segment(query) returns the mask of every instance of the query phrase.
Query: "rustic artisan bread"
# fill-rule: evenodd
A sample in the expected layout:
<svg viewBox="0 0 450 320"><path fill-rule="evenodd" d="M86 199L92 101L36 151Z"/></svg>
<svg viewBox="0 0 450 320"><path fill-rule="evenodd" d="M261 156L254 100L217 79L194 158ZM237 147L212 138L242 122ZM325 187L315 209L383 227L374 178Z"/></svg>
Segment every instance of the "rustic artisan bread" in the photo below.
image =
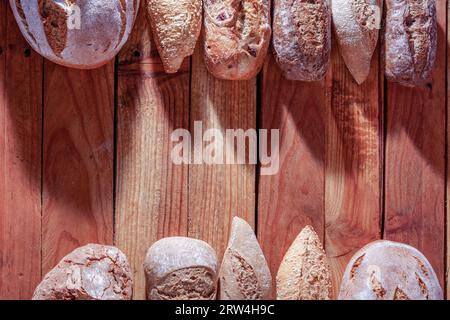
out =
<svg viewBox="0 0 450 320"><path fill-rule="evenodd" d="M170 237L158 241L151 246L147 252L144 264L144 269L146 277L147 298L150 300L212 300L216 298L217 282L217 259L214 250L205 242L195 239L183 237Z"/></svg>
<svg viewBox="0 0 450 320"><path fill-rule="evenodd" d="M205 59L208 70L217 78L229 80L245 80L255 77L260 70L266 55L270 41L271 32L270 21L270 0L247 0L243 1L229 0L204 0L204 47Z"/></svg>
<svg viewBox="0 0 450 320"><path fill-rule="evenodd" d="M232 225L229 242L226 250L223 259L219 274L219 283L220 285L219 296L221 300L267 300L271 298L272 282L270 271L262 251L253 230L249 224L236 216L233 220Z"/></svg>
<svg viewBox="0 0 450 320"><path fill-rule="evenodd" d="M302 230L286 253L279 268L276 281L277 297L278 300L327 300L331 299L332 293L332 285L328 262L323 248L319 238L311 226L307 226Z"/></svg>
<svg viewBox="0 0 450 320"><path fill-rule="evenodd" d="M193 54L201 29L202 21L202 0L147 0L147 8L148 16L150 20L154 37L164 68L167 73L174 73L178 71L183 62L184 58Z"/></svg>
<svg viewBox="0 0 450 320"><path fill-rule="evenodd" d="M424 85L430 78L436 57L437 43L437 33L436 6L434 0L421 1L413 0L386 0L386 30L384 39L385 55L385 72L388 79L406 86L411 86Z"/></svg>
<svg viewBox="0 0 450 320"><path fill-rule="evenodd" d="M383 240L370 243L355 254L349 263L344 274L340 291L339 299L344 300L432 300L443 299L443 293L433 268L423 254L413 247L404 244Z"/></svg>
<svg viewBox="0 0 450 320"><path fill-rule="evenodd" d="M10 0L10 4L17 22L25 38L36 51L45 57L57 63L65 66L84 69L97 67L106 63L114 57L125 43L131 31L139 5L139 0L75 0L65 1L43 0Z"/></svg>
<svg viewBox="0 0 450 320"><path fill-rule="evenodd" d="M332 0L332 7L333 23L341 54L349 70L358 84L363 83L367 78L370 72L370 67L373 54L377 45L382 11L382 0Z"/></svg>
<svg viewBox="0 0 450 320"><path fill-rule="evenodd" d="M307 1L281 0L274 0L274 7L273 36L273 46L276 59L286 78L290 80L311 81L317 81L322 79L326 74L330 59L331 45L331 9L327 0Z"/></svg>
<svg viewBox="0 0 450 320"><path fill-rule="evenodd" d="M50 271L36 289L33 296L33 300L130 300L132 296L132 273L126 257L118 248L110 246L106 246L95 244L89 244L75 250L66 256L59 262L57 266Z"/></svg>

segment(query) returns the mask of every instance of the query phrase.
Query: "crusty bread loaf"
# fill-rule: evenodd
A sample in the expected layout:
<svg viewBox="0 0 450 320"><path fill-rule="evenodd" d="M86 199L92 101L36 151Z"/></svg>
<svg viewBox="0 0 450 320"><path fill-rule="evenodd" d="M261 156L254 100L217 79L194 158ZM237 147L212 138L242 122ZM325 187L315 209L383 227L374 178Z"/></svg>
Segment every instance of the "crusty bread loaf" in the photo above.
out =
<svg viewBox="0 0 450 320"><path fill-rule="evenodd" d="M302 230L286 253L278 270L276 282L278 300L327 300L331 299L332 293L332 285L328 262L326 256L319 238L311 226L307 226Z"/></svg>
<svg viewBox="0 0 450 320"><path fill-rule="evenodd" d="M56 63L70 67L84 69L99 67L112 59L119 51L125 43L132 29L139 5L139 0L77 0L65 1L43 0L10 0L10 4L17 22L25 38L36 52Z"/></svg>
<svg viewBox="0 0 450 320"><path fill-rule="evenodd" d="M332 7L333 23L341 54L349 70L358 84L362 84L367 78L370 72L371 60L378 41L379 32L382 10L382 0L332 0Z"/></svg>
<svg viewBox="0 0 450 320"><path fill-rule="evenodd" d="M183 237L170 237L158 241L151 246L147 252L144 264L144 269L146 277L147 298L150 300L212 300L216 298L217 282L217 259L214 250L205 242L195 239Z"/></svg>
<svg viewBox="0 0 450 320"><path fill-rule="evenodd" d="M220 1L212 0L204 0L204 46L205 60L208 70L217 78L229 80L247 80L256 76L262 66L269 46L271 33L270 20L270 0L224 0Z"/></svg>
<svg viewBox="0 0 450 320"><path fill-rule="evenodd" d="M147 10L149 19L152 27L153 35L155 41L166 72L169 73L174 73L178 71L185 58L193 54L201 29L202 21L202 0L147 0Z"/></svg>
<svg viewBox="0 0 450 320"><path fill-rule="evenodd" d="M75 250L63 258L44 278L35 291L33 296L33 300L130 300L132 297L132 273L126 257L119 249L115 247L93 244L89 244Z"/></svg>
<svg viewBox="0 0 450 320"><path fill-rule="evenodd" d="M247 222L236 217L233 219L229 242L223 259L219 274L219 288L220 286L219 296L221 300L267 300L271 298L272 284L272 280L270 271L262 251L257 240L253 230Z"/></svg>
<svg viewBox="0 0 450 320"><path fill-rule="evenodd" d="M439 300L443 299L443 293L433 268L423 254L413 247L404 244L383 240L379 240L369 244L357 252L350 261L345 271L342 282L339 297L340 300Z"/></svg>
<svg viewBox="0 0 450 320"><path fill-rule="evenodd" d="M386 30L384 40L385 58L384 56L386 76L390 81L394 81L406 86L418 86L426 84L430 79L436 56L437 44L437 32L436 9L435 0L418 1L416 0L386 0Z"/></svg>
<svg viewBox="0 0 450 320"><path fill-rule="evenodd" d="M311 81L317 81L322 79L325 75L329 66L331 47L331 9L327 0L307 1L283 0L274 0L274 7L273 36L273 46L276 59L286 78L290 80Z"/></svg>

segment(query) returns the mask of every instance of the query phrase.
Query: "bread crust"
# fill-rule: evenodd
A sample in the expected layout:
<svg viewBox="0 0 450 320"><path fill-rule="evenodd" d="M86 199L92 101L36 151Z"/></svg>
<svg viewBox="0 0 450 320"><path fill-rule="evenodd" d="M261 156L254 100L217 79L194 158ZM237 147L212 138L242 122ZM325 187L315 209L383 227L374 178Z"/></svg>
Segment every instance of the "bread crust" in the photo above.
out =
<svg viewBox="0 0 450 320"><path fill-rule="evenodd" d="M260 70L262 66L267 53L271 35L270 16L270 0L204 0L204 53L206 65L210 73L219 79L232 80L247 80L256 76Z"/></svg>
<svg viewBox="0 0 450 320"><path fill-rule="evenodd" d="M430 80L436 57L437 45L437 30L436 9L435 0L426 0L422 1L412 0L386 0L386 29L384 41L385 57L384 56L386 79L409 87L418 86L423 86Z"/></svg>
<svg viewBox="0 0 450 320"><path fill-rule="evenodd" d="M313 2L306 0L274 0L274 7L273 36L273 46L276 59L286 78L290 80L309 81L318 81L324 78L328 68L330 60L331 44L331 9L327 0L318 0Z"/></svg>

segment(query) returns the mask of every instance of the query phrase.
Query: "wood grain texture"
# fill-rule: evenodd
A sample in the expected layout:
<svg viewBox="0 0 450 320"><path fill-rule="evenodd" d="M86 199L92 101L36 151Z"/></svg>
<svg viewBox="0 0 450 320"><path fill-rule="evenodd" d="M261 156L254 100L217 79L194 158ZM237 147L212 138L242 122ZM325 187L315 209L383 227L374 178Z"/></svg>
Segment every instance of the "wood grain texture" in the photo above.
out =
<svg viewBox="0 0 450 320"><path fill-rule="evenodd" d="M447 113L447 148L446 152L447 156L447 175L446 179L447 195L446 229L446 268L445 273L446 279L446 296L447 300L450 300L450 208L448 204L448 199L450 199L450 163L449 156L450 148L448 142L450 139L450 127L449 129L450 118L449 109L450 95L450 48L450 1L447 0L447 43L446 47L447 65L446 75L447 89L446 107Z"/></svg>
<svg viewBox="0 0 450 320"><path fill-rule="evenodd" d="M280 129L280 169L276 175L259 177L258 196L258 236L272 272L274 280L282 259L288 249L301 230L307 225L312 225L323 242L324 239L324 191L325 111L329 104L326 85L326 81L309 83L305 82L289 81L284 78L274 58L269 56L264 66L261 87L262 91L261 104L260 129Z"/></svg>
<svg viewBox="0 0 450 320"><path fill-rule="evenodd" d="M446 1L436 1L439 27L437 58L433 81L424 88L407 88L389 82L387 89L387 126L385 184L385 238L409 244L421 250L430 261L434 268L443 286L444 283L445 203L445 100L446 30Z"/></svg>
<svg viewBox="0 0 450 320"><path fill-rule="evenodd" d="M29 299L41 276L41 241L41 137L42 123L41 119L42 107L41 101L42 83L42 60L36 53L31 51L18 29L13 16L6 1L1 1L0 6L0 299Z"/></svg>
<svg viewBox="0 0 450 320"><path fill-rule="evenodd" d="M134 299L145 299L145 281L143 269L143 263L147 249L157 240L165 236L187 235L187 211L188 165L175 166L170 157L172 148L171 133L176 129L189 127L189 63L188 59L177 74L171 75L165 74L144 15L145 10L141 10L135 29L129 41L119 55L118 76L117 137L116 232L115 243L128 257L134 272Z"/></svg>
<svg viewBox="0 0 450 320"><path fill-rule="evenodd" d="M382 131L380 125L382 113L379 97L380 88L378 53L373 56L370 75L364 84L358 85L352 77L339 53L338 47L334 46L332 56L332 88L331 107L327 109L326 118L325 207L326 248L333 275L333 283L335 298L338 293L342 276L348 262L356 251L368 243L379 238L381 234L381 175L382 165L380 158L382 151Z"/></svg>

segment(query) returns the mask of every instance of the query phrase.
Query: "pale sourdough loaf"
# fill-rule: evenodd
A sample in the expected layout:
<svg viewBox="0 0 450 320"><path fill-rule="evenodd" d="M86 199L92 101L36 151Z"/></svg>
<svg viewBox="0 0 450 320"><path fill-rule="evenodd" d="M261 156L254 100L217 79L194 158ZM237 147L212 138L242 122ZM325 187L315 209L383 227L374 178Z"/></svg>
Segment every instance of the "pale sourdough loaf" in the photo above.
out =
<svg viewBox="0 0 450 320"><path fill-rule="evenodd" d="M236 217L233 219L229 242L223 258L219 274L219 296L221 300L267 300L271 298L272 284L271 273L253 230L247 222Z"/></svg>
<svg viewBox="0 0 450 320"><path fill-rule="evenodd" d="M349 263L344 274L340 291L339 299L344 300L438 300L443 299L443 293L433 268L423 254L413 247L403 244L384 240L380 240L369 244L357 252L353 257Z"/></svg>
<svg viewBox="0 0 450 320"><path fill-rule="evenodd" d="M106 63L116 55L125 43L131 31L139 5L139 0L10 0L10 4L17 22L24 36L34 50L53 62L70 67L84 69L97 67Z"/></svg>
<svg viewBox="0 0 450 320"><path fill-rule="evenodd" d="M436 56L437 44L437 32L436 9L435 0L386 0L386 30L384 39L385 57L384 56L386 76L389 80L408 86L424 85L430 78L433 68Z"/></svg>
<svg viewBox="0 0 450 320"><path fill-rule="evenodd" d="M132 273L126 257L119 249L115 247L93 244L89 244L75 250L63 258L44 278L35 291L33 296L33 300L130 300L132 297Z"/></svg>
<svg viewBox="0 0 450 320"><path fill-rule="evenodd" d="M325 75L329 66L331 47L331 9L327 0L307 1L285 0L274 0L274 7L273 36L273 45L276 59L286 78L290 80L311 81L317 81L322 79Z"/></svg>
<svg viewBox="0 0 450 320"><path fill-rule="evenodd" d="M270 20L270 0L204 0L204 46L205 60L208 70L217 78L229 80L245 80L255 77L262 67L269 46L271 33Z"/></svg>
<svg viewBox="0 0 450 320"><path fill-rule="evenodd" d="M205 242L195 239L183 237L170 237L158 241L151 246L147 252L144 264L144 269L146 278L147 298L150 300L212 300L216 298L217 284L217 259L214 250Z"/></svg>
<svg viewBox="0 0 450 320"><path fill-rule="evenodd" d="M147 0L147 11L151 24L154 38L166 72L169 73L174 73L178 71L185 58L193 54L201 29L202 21L202 0Z"/></svg>
<svg viewBox="0 0 450 320"><path fill-rule="evenodd" d="M370 72L371 60L378 41L379 32L382 10L382 0L332 0L332 11L334 28L341 54L349 70L358 84L362 84L367 78Z"/></svg>
<svg viewBox="0 0 450 320"><path fill-rule="evenodd" d="M277 297L278 300L329 300L332 296L332 288L331 275L326 255L319 238L311 226L307 226L302 230L286 253L279 268L276 281Z"/></svg>

